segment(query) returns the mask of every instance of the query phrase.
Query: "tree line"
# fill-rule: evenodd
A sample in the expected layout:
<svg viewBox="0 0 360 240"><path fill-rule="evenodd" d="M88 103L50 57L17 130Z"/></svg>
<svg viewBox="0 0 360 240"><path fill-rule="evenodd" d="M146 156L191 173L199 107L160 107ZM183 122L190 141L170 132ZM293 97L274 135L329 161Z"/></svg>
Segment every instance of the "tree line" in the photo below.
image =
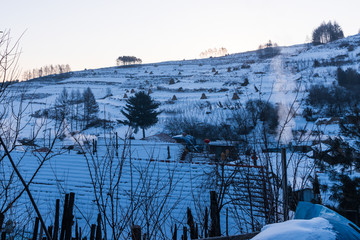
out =
<svg viewBox="0 0 360 240"><path fill-rule="evenodd" d="M65 87L55 100L54 106L51 108L39 110L32 116L37 117L46 117L54 119L58 122L57 126L61 123L66 121L71 130L75 130L87 128L90 124L94 124L98 118L99 106L91 89L88 87L81 93L79 89L73 90L69 93Z"/></svg>
<svg viewBox="0 0 360 240"><path fill-rule="evenodd" d="M222 47L218 49L216 48L210 48L200 53L200 58L213 57L219 57L227 55L228 53L227 49L223 47Z"/></svg>
<svg viewBox="0 0 360 240"><path fill-rule="evenodd" d="M140 64L142 63L142 60L141 59L134 56L119 56L116 60L117 65L119 66L123 65Z"/></svg>
<svg viewBox="0 0 360 240"><path fill-rule="evenodd" d="M339 24L335 21L333 23L330 21L327 23L323 22L320 26L315 29L312 34L312 42L314 45L325 44L339 39L344 38L344 34Z"/></svg>
<svg viewBox="0 0 360 240"><path fill-rule="evenodd" d="M47 65L40 68L34 68L36 69L28 70L23 72L23 80L27 80L35 78L42 77L55 74L59 74L66 73L71 71L71 66L70 68L69 64L59 64L55 65Z"/></svg>

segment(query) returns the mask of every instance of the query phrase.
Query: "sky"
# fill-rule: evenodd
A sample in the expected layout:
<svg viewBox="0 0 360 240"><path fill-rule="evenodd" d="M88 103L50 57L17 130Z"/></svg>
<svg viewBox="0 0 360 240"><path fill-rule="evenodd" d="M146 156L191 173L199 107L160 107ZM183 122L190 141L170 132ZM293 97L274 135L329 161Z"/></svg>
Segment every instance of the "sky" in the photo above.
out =
<svg viewBox="0 0 360 240"><path fill-rule="evenodd" d="M117 57L125 55L135 56L142 59L144 63L199 58L200 53L210 48L225 47L230 54L257 49L259 45L271 40L281 46L286 46L304 43L310 39L312 31L324 21L336 20L343 29L345 36L357 34L360 28L360 0L251 0L134 0L130 1L114 0L0 0L1 11L0 18L0 31L10 30L14 40L20 37L21 56L18 64L21 70L28 70L52 64L69 64L72 70L79 70L115 66Z"/></svg>

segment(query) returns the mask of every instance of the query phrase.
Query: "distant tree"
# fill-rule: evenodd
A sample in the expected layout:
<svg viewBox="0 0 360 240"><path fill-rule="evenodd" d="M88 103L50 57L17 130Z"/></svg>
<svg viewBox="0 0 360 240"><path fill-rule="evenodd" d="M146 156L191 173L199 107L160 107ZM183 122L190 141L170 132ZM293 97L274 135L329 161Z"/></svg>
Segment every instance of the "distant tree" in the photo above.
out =
<svg viewBox="0 0 360 240"><path fill-rule="evenodd" d="M275 131L279 123L278 114L278 110L272 103L262 100L250 100L246 102L246 107L245 107L250 117L250 121L252 121L252 126L256 126L258 121L262 122L265 128L271 132Z"/></svg>
<svg viewBox="0 0 360 240"><path fill-rule="evenodd" d="M60 120L61 121L65 120L69 113L70 108L69 107L69 95L65 87L63 89L59 96L56 98L55 103L56 120Z"/></svg>
<svg viewBox="0 0 360 240"><path fill-rule="evenodd" d="M159 107L160 103L155 102L150 96L145 93L142 91L135 94L135 96L131 97L127 100L126 99L126 104L124 108L125 109L120 112L128 119L124 121L118 121L134 128L136 133L140 127L143 132L143 138L145 138L145 129L149 128L158 122L158 115L162 112L158 112L155 110Z"/></svg>
<svg viewBox="0 0 360 240"><path fill-rule="evenodd" d="M83 118L84 122L86 125L90 123L91 120L95 120L97 118L97 114L99 111L99 107L93 94L90 88L89 87L83 91L83 107L84 113Z"/></svg>
<svg viewBox="0 0 360 240"><path fill-rule="evenodd" d="M116 61L116 62L118 66L122 65L137 64L141 64L142 62L143 61L139 58L134 57L136 56L119 56Z"/></svg>
<svg viewBox="0 0 360 240"><path fill-rule="evenodd" d="M325 44L345 37L342 30L338 23L335 20L333 24L330 20L328 23L323 22L320 26L315 29L312 34L312 42L314 45Z"/></svg>
<svg viewBox="0 0 360 240"><path fill-rule="evenodd" d="M307 98L307 103L314 107L318 109L320 113L330 117L335 117L335 116L339 117L349 110L351 106L357 102L359 98L354 92L349 90L344 87L335 85L329 86L317 85L313 85L308 90L309 94Z"/></svg>
<svg viewBox="0 0 360 240"><path fill-rule="evenodd" d="M217 48L213 48L213 49L210 48L200 53L200 57L202 58L211 57L219 57L224 56L228 54L227 49L223 47L222 47L218 49Z"/></svg>
<svg viewBox="0 0 360 240"><path fill-rule="evenodd" d="M80 93L79 89L75 90L72 90L69 97L70 110L71 128L72 131L75 126L75 129L78 129L78 121L82 119L80 118L79 117L80 113L80 109L83 102L83 98L81 93ZM74 123L75 121L75 125L74 127Z"/></svg>
<svg viewBox="0 0 360 240"><path fill-rule="evenodd" d="M69 64L63 65L65 64L60 64L53 66L54 65L50 65L44 66L38 69L35 69L24 71L23 76L24 80L28 80L34 78L42 77L54 74L58 74L70 72L71 70Z"/></svg>
<svg viewBox="0 0 360 240"><path fill-rule="evenodd" d="M279 53L280 55L280 48L279 48L277 43L272 43L272 42L270 39L268 42L263 45L259 45L259 49L258 49L257 53L260 58L271 58L277 56Z"/></svg>

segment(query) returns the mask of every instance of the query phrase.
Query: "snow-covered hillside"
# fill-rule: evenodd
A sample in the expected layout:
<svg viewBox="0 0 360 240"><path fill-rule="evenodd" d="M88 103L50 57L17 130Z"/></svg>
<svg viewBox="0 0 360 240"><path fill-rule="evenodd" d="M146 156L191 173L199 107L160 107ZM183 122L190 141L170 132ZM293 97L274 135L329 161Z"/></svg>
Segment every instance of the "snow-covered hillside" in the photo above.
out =
<svg viewBox="0 0 360 240"><path fill-rule="evenodd" d="M216 58L176 61L86 70L51 76L11 84L8 89L15 121L4 124L4 128L19 128L18 142L11 143L12 136L5 136L10 146L16 146L11 152L28 182L37 168L41 166L30 187L44 215L50 220L55 199L70 191L76 192L78 206L75 217L84 225L95 222L98 209L95 204L98 200L96 195L109 201L113 193L109 190L114 182L111 178L119 174L117 207L123 211L133 211L142 227L150 225L156 233L170 236L173 224L186 225L186 207L192 208L195 220L200 223L204 220L204 207L209 205L209 192L222 185L221 178L230 177L231 183L223 202L229 201L229 215L230 235L259 230L269 219L270 211L280 222L282 199L280 185L284 178L281 171L281 155L278 150L286 144L288 151L288 179L293 190L309 187L311 178L316 170L314 162L305 150L293 150L310 144L301 144L321 139L319 135L312 135L313 131L322 132L325 136L338 134L338 125L322 125L318 122L307 122L302 114L309 87L316 84L333 85L336 81L336 71L338 67L360 69L360 34L324 45L314 46L306 44L280 48L280 54L270 58L260 57L257 51L234 54ZM230 162L222 169L210 159L207 151L194 162L179 161L184 151L183 144L140 140L142 133L135 133L135 140L119 146L130 147L126 155L115 155L115 135L123 141L129 140L129 128L116 121L125 119L121 112L128 98L140 91L145 91L160 104L161 113L157 124L147 130L147 136L166 132L165 125L170 119L187 117L214 124L225 123L232 117L234 104L238 106L251 99L268 101L276 105L280 128L272 134L272 138L264 141L272 151L263 151L263 143L258 144L259 135L255 134L247 139L251 146L250 153ZM113 128L91 127L84 130L65 124L62 134L56 135L56 122L52 119L36 118L37 111L53 108L56 100L64 88L69 92L78 90L82 91L90 87L101 110L97 116ZM20 216L25 213L24 209L31 209L27 203L27 199L24 195L16 204ZM123 238L128 237L130 221L124 223ZM3 161L4 167L1 173L6 177L11 166ZM268 207L266 201L275 197L276 206ZM26 141L36 135L35 145ZM220 215L225 220L225 206ZM127 213L119 211L122 217L129 217ZM21 119L14 114L20 109ZM22 189L16 182L16 192ZM99 185L109 192L99 191ZM51 153L44 148L52 146ZM277 147L272 146L270 142L277 142ZM163 227L158 222L159 218L163 220ZM264 181L266 173L270 183ZM140 204L134 210L134 202ZM98 145L97 151L90 148ZM88 152L80 147L89 147ZM152 214L159 214L155 220ZM224 232L224 220L221 225ZM155 205L156 209L147 208ZM206 98L200 99L204 93ZM224 175L219 175L220 169ZM272 196L266 196L271 191Z"/></svg>
<svg viewBox="0 0 360 240"><path fill-rule="evenodd" d="M158 124L150 129L149 135L161 132L167 118L179 115L195 116L198 118L217 119L226 117L227 110L219 106L218 102L224 103L237 101L243 103L249 99L263 99L280 105L279 117L286 115L290 105L295 101L299 103L306 94L306 90L310 85L322 83L331 85L336 79L336 69L340 66L345 69L349 66L358 70L360 59L360 36L356 35L321 46L299 45L281 48L281 54L272 58L260 59L256 51L229 55L224 57L194 60L177 61L87 70L69 73L63 80L51 76L19 83L12 85L11 90L18 95L20 91L24 94L24 99L32 105L28 110L34 112L39 109L52 106L60 92L65 88L69 91L90 87L94 93L101 110L99 116L114 120L124 118L120 112L125 103L124 95L132 96L131 90L138 91L152 91L151 96L157 101L161 102L162 113ZM304 120L299 117L292 124L293 128L302 127ZM118 132L124 132L127 127L116 126ZM235 92L239 95L240 100L231 100ZM203 92L208 98L199 100ZM170 101L174 94L178 100ZM113 96L105 97L110 90ZM320 66L314 66L315 59ZM301 115L301 108L296 114Z"/></svg>

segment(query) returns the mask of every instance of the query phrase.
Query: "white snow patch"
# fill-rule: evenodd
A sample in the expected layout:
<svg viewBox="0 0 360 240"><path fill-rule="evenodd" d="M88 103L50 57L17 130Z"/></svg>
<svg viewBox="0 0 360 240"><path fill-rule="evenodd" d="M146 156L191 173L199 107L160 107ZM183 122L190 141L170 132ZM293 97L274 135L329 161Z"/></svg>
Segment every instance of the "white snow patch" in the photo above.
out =
<svg viewBox="0 0 360 240"><path fill-rule="evenodd" d="M265 240L269 239L286 240L292 239L301 240L329 240L336 239L336 234L332 229L332 225L325 218L317 217L309 220L298 220L300 219L286 221L286 222L267 225L262 229L261 233L254 237L253 240Z"/></svg>

